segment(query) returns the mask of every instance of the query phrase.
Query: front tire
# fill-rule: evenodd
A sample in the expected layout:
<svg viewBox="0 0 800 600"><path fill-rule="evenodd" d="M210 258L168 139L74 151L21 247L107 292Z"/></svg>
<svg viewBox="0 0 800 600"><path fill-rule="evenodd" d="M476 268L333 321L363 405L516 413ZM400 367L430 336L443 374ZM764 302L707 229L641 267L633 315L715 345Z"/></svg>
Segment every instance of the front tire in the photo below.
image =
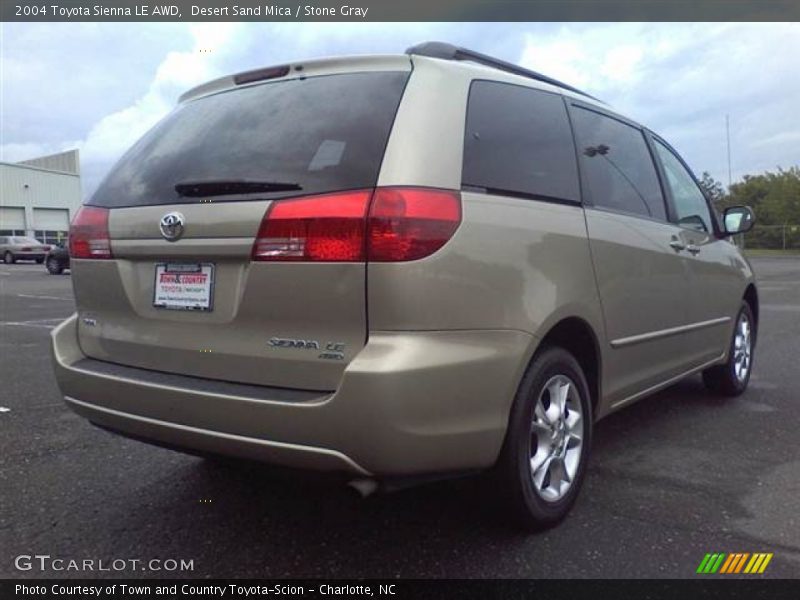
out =
<svg viewBox="0 0 800 600"><path fill-rule="evenodd" d="M750 306L747 302L743 301L737 317L728 352L728 358L726 363L709 368L703 372L703 380L707 388L713 393L724 396L734 397L743 393L747 388L752 370L752 365L757 334L757 324Z"/></svg>
<svg viewBox="0 0 800 600"><path fill-rule="evenodd" d="M540 530L554 526L566 516L576 499L584 477L591 443L593 417L589 389L585 376L578 362L569 352L557 347L545 347L538 352L524 376L513 405L503 449L496 468L499 484L510 512L517 524L528 530Z"/></svg>
<svg viewBox="0 0 800 600"><path fill-rule="evenodd" d="M14 264L16 261L15 257L8 251L6 251L4 255L4 263L7 264Z"/></svg>

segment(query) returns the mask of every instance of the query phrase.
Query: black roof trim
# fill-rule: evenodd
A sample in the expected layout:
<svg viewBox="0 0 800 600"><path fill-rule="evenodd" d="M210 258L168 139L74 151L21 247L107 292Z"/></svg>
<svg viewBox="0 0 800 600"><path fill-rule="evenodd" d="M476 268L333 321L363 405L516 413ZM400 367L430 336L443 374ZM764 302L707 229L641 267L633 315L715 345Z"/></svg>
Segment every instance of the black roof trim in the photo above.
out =
<svg viewBox="0 0 800 600"><path fill-rule="evenodd" d="M421 43L410 47L406 50L406 54L424 56L440 59L470 61L511 73L540 81L565 89L598 101L598 99L583 91L560 81L542 74L490 56L444 42L431 41Z"/></svg>

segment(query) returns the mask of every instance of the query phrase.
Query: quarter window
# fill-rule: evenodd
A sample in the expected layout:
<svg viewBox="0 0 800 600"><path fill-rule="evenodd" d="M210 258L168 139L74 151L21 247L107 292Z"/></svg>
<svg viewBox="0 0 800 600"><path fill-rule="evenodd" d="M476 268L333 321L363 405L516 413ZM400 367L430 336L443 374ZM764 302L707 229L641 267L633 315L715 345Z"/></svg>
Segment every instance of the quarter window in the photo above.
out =
<svg viewBox="0 0 800 600"><path fill-rule="evenodd" d="M662 163L666 176L667 184L670 189L678 223L681 226L711 233L713 230L709 209L705 197L689 172L677 156L659 140L655 140L656 151Z"/></svg>
<svg viewBox="0 0 800 600"><path fill-rule="evenodd" d="M574 122L581 164L588 186L587 194L594 205L637 215L641 215L666 221L666 208L653 161L641 131L618 120L577 106L574 115Z"/></svg>
<svg viewBox="0 0 800 600"><path fill-rule="evenodd" d="M496 193L518 194L532 197L580 202L580 196L575 151L565 105L560 95L516 85L476 80L471 86L468 103L464 148L462 183Z"/></svg>

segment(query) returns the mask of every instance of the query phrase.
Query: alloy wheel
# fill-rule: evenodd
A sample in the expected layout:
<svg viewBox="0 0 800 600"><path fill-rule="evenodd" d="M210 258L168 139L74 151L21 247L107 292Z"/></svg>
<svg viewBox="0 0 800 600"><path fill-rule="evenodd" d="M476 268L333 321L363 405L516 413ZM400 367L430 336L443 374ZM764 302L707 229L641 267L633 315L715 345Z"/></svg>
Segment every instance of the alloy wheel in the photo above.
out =
<svg viewBox="0 0 800 600"><path fill-rule="evenodd" d="M746 380L750 370L752 353L752 330L750 320L747 314L743 312L739 316L734 337L734 359L733 361L734 373L738 380L743 383Z"/></svg>
<svg viewBox="0 0 800 600"><path fill-rule="evenodd" d="M555 502L563 498L572 484L577 474L583 447L583 411L578 387L568 376L559 374L550 378L544 386L536 401L531 427L530 444L530 472L536 493L546 502Z"/></svg>

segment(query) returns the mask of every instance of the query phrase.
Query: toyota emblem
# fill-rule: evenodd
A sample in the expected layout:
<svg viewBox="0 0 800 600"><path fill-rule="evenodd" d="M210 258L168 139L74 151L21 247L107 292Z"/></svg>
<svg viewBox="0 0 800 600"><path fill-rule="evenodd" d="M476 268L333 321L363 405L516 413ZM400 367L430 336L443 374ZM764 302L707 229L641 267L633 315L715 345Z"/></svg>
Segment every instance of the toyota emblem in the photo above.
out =
<svg viewBox="0 0 800 600"><path fill-rule="evenodd" d="M161 219L159 224L162 236L168 241L176 241L181 238L184 232L184 216L179 212L171 212L164 215Z"/></svg>

